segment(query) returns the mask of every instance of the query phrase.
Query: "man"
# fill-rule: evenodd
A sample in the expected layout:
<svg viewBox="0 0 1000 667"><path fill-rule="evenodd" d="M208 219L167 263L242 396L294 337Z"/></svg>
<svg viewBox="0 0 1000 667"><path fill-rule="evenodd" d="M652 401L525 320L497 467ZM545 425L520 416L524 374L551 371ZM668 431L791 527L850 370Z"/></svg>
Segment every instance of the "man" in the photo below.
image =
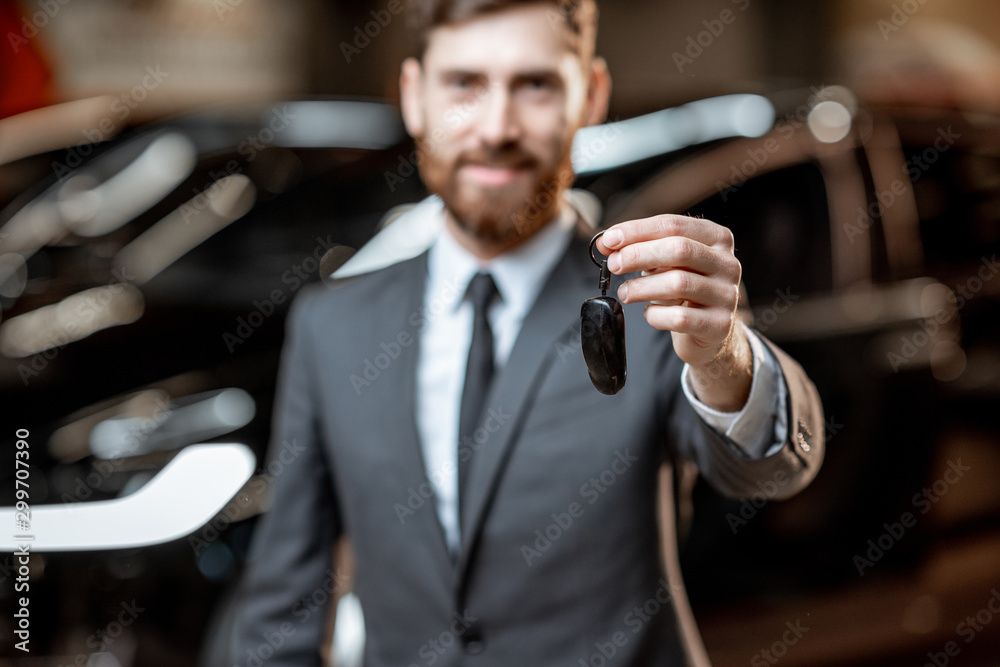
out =
<svg viewBox="0 0 1000 667"><path fill-rule="evenodd" d="M243 664L318 664L328 612L301 603L329 582L333 544L348 535L357 561L355 589L366 615L366 667L425 665L681 665L700 659L697 637L682 630L689 615L682 589L664 579L657 519L659 470L679 457L693 461L716 488L734 497L759 491L758 483L777 480L775 498L793 495L815 476L823 453L822 410L811 382L792 360L746 329L735 317L741 271L729 230L706 220L667 215L613 225L597 243L616 279L627 322L628 382L619 395L605 396L592 387L579 346L579 304L596 293L597 270L590 261L582 219L564 194L572 180L569 152L576 129L605 119L611 83L604 61L594 56L596 8L592 1L427 0L419 4L421 53L403 63L401 82L403 118L421 153L420 173L434 196L388 227L440 230L429 250L333 289L315 289L299 298L290 317L279 390L273 447L293 441L303 451L276 480L273 507L258 530L247 576L237 659ZM668 535L674 513L663 515Z"/></svg>

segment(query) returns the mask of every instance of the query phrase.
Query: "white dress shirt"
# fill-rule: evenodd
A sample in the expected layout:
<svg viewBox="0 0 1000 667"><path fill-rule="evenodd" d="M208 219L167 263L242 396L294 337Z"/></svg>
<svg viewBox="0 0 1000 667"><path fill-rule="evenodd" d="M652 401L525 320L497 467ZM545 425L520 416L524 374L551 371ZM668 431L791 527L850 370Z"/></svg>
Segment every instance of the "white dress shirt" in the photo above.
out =
<svg viewBox="0 0 1000 667"><path fill-rule="evenodd" d="M473 307L464 297L469 281L478 271L490 271L500 293L487 312L494 338L496 372L504 367L525 318L547 278L570 243L576 224L576 214L566 206L561 216L528 241L485 264L464 249L445 226L428 252L428 277L423 298L426 323L419 336L419 357L416 373L416 422L427 474L435 490L438 514L450 551L457 553L460 543L458 505L458 433L461 399L473 323ZM696 400L686 365L681 378L685 396L706 422L742 448L750 458L759 458L781 448L787 432L785 409L787 389L777 363L757 336L747 330L755 361L750 395L743 409L735 413L718 412Z"/></svg>

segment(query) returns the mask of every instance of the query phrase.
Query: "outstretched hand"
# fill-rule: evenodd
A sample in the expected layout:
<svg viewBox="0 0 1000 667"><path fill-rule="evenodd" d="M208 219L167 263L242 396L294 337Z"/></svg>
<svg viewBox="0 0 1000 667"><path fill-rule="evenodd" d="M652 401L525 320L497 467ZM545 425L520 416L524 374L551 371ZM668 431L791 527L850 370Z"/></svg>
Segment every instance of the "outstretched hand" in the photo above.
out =
<svg viewBox="0 0 1000 667"><path fill-rule="evenodd" d="M623 222L610 227L597 242L597 249L608 258L608 266L612 273L621 275L641 271L641 276L628 280L619 287L618 297L623 303L648 302L643 315L652 327L671 332L674 349L679 358L689 364L699 400L717 410L736 411L742 407L749 392L752 375L752 355L745 333L736 316L742 268L734 253L734 237L729 229L708 220L677 215L659 215L653 217Z"/></svg>

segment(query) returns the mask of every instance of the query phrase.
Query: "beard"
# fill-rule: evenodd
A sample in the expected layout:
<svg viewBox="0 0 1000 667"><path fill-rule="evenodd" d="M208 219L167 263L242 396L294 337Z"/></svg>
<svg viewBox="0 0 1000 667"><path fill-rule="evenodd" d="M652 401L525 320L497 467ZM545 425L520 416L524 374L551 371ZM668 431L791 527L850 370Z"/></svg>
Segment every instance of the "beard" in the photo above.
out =
<svg viewBox="0 0 1000 667"><path fill-rule="evenodd" d="M459 228L474 238L492 245L511 246L532 235L558 215L562 193L573 181L570 152L563 143L557 147L560 158L549 165L516 145L510 145L494 150L486 149L462 153L454 161L438 155L423 141L418 141L418 152L422 157L420 164L421 176L429 191L441 197L445 207ZM497 186L487 186L471 183L461 177L460 170L467 164L492 168L515 168L521 173L510 183Z"/></svg>

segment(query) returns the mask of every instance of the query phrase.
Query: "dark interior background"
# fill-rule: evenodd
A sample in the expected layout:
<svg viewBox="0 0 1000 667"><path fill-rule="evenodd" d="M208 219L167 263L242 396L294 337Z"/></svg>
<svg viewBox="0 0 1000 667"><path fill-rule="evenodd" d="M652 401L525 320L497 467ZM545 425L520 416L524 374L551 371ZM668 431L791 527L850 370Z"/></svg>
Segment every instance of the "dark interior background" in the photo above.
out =
<svg viewBox="0 0 1000 667"><path fill-rule="evenodd" d="M406 23L384 0L73 0L67 3L0 0L0 156L5 147L4 118L55 104L98 97L112 123L83 136L69 134L62 145L0 163L0 224L59 178L58 166L119 150L132 151L152 133L176 127L216 148L200 151L195 172L168 197L107 238L54 244L27 260L35 288L16 300L0 296L4 321L108 280L112 252L213 182L231 160L258 186L251 212L193 250L142 290L148 307L141 319L60 348L52 358L0 358L0 413L8 428L31 427L40 456L38 503L56 503L94 470L92 457L66 462L44 451L43 444L81 412L141 388L155 387L175 396L238 386L254 397L258 413L235 437L263 456L287 301L234 350L223 339L275 288L290 298L298 290L282 277L314 252L319 238L358 248L374 233L385 211L425 194L415 176L388 188L385 173L397 173L413 149L402 135L378 151L339 149L266 149L248 160L239 140L256 133L264 110L298 98L396 101L398 67L410 43ZM756 508L720 497L700 482L689 489L694 502L681 516L682 568L707 648L715 665L923 665L957 642L948 664L976 667L1000 666L1000 618L987 607L1000 585L1000 308L1000 279L980 282L956 317L962 366L956 373L927 362L889 369L885 359L916 331L898 323L825 330L803 314L853 294L833 277L837 223L832 222L829 174L817 156L752 179L731 195L678 196L685 210L729 225L735 232L750 305L760 322L780 289L805 302L767 332L804 365L821 390L827 418L828 457L815 484L791 501ZM926 155L941 128L956 128L963 139L912 178L907 174L919 223L920 251L894 264L880 223L873 228L867 288L887 289L926 277L953 290L972 289L1000 242L1000 4L987 0L666 0L602 2L599 47L614 74L613 121L729 92L768 94L783 117L826 85L851 88L868 119L891 124L904 166ZM202 544L186 539L144 549L37 555L32 565L33 659L25 661L11 645L12 557L0 555L0 666L84 664L98 648L120 665L214 665L256 517L248 514ZM614 212L657 175L722 147L713 142L579 180ZM862 574L856 563L901 515L924 507L914 498L940 480L955 460L972 468ZM86 486L88 500L115 498L161 461L144 461ZM862 137L855 152L869 202L883 192L871 142ZM0 504L13 505L13 437L0 433ZM108 635L123 606L134 603L144 611L121 634ZM780 645L787 625L800 622L810 630L795 644ZM141 84L151 71L161 73L154 86Z"/></svg>

